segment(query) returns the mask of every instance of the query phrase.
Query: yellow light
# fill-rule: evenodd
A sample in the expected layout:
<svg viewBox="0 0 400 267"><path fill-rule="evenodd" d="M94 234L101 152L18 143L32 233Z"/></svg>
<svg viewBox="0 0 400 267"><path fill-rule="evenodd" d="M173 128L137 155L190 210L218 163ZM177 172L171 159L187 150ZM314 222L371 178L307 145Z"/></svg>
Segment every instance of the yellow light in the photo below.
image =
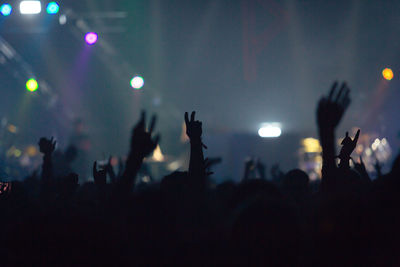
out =
<svg viewBox="0 0 400 267"><path fill-rule="evenodd" d="M26 152L28 155L28 156L32 157L37 155L38 154L38 150L37 150L36 146L31 145L26 148Z"/></svg>
<svg viewBox="0 0 400 267"><path fill-rule="evenodd" d="M164 161L164 155L162 153L161 149L159 145L157 145L157 146L153 153L152 159L155 161L160 162Z"/></svg>
<svg viewBox="0 0 400 267"><path fill-rule="evenodd" d="M26 83L26 89L31 92L33 92L37 90L39 86L38 87L38 83L35 79L31 78L33 79L29 79Z"/></svg>
<svg viewBox="0 0 400 267"><path fill-rule="evenodd" d="M393 72L390 68L386 68L382 71L382 75L384 79L388 80L392 80L394 75L393 76Z"/></svg>
<svg viewBox="0 0 400 267"><path fill-rule="evenodd" d="M14 151L14 156L16 157L20 157L22 153L21 150L17 149Z"/></svg>
<svg viewBox="0 0 400 267"><path fill-rule="evenodd" d="M302 140L302 144L306 153L317 153L322 152L322 147L321 147L318 139L312 138L306 138Z"/></svg>

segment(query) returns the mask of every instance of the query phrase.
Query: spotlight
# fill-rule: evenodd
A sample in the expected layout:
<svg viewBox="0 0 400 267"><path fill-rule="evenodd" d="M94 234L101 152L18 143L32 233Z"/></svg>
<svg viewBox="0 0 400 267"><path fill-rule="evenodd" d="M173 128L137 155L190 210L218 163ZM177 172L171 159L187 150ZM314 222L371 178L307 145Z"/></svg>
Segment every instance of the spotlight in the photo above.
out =
<svg viewBox="0 0 400 267"><path fill-rule="evenodd" d="M4 4L2 5L1 5L0 9L0 13L4 16L9 16L12 12L12 6L9 4Z"/></svg>
<svg viewBox="0 0 400 267"><path fill-rule="evenodd" d="M392 80L394 75L392 70L389 68L385 68L382 72L382 74L383 78L389 81Z"/></svg>
<svg viewBox="0 0 400 267"><path fill-rule="evenodd" d="M86 43L90 45L94 45L97 41L98 40L98 36L97 33L93 32L88 32L87 34L86 32L85 39Z"/></svg>
<svg viewBox="0 0 400 267"><path fill-rule="evenodd" d="M47 8L46 10L48 14L57 14L59 11L59 6L57 2L50 2L49 4L48 2Z"/></svg>
<svg viewBox="0 0 400 267"><path fill-rule="evenodd" d="M266 124L261 127L260 128L258 131L259 136L265 138L279 137L281 134L281 128L276 124Z"/></svg>
<svg viewBox="0 0 400 267"><path fill-rule="evenodd" d="M37 90L39 86L38 87L38 82L34 79L33 78L29 79L26 83L26 89L31 92L33 92Z"/></svg>
<svg viewBox="0 0 400 267"><path fill-rule="evenodd" d="M39 1L24 1L20 2L20 13L23 14L39 14L41 11L41 2Z"/></svg>
<svg viewBox="0 0 400 267"><path fill-rule="evenodd" d="M136 76L131 79L130 83L132 87L133 88L137 90L141 89L143 87L144 83L144 79L140 76Z"/></svg>

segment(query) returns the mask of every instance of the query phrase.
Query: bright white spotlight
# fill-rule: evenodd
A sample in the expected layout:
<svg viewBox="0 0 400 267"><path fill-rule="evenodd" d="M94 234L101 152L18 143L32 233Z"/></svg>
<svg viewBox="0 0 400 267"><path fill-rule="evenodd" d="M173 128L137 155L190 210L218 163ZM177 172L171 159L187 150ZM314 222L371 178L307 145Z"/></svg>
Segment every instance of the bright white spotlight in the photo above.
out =
<svg viewBox="0 0 400 267"><path fill-rule="evenodd" d="M258 131L259 136L265 138L279 137L281 134L281 128L277 125L263 125Z"/></svg>
<svg viewBox="0 0 400 267"><path fill-rule="evenodd" d="M20 6L19 6L21 15L22 14L39 14L41 11L41 2L39 1L22 1L21 3L20 1Z"/></svg>
<svg viewBox="0 0 400 267"><path fill-rule="evenodd" d="M130 82L132 88L136 89L137 90L141 89L142 88L144 84L144 80L143 77L139 76L136 76L132 78Z"/></svg>

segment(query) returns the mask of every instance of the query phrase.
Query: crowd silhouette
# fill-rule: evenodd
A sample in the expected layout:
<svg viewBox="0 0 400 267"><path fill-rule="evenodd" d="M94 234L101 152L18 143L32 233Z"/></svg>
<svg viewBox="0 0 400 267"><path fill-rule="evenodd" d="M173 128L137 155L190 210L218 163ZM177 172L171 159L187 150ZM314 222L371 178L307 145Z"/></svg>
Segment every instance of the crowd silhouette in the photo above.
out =
<svg viewBox="0 0 400 267"><path fill-rule="evenodd" d="M345 83L339 84L335 82L327 96L321 98L317 105L316 118L322 150L323 165L321 183L312 185L307 174L298 168L284 173L275 165L269 173L261 162L252 160L246 162L244 177L240 183L229 181L215 186L212 182L212 167L218 159L205 159L203 154L202 123L196 119L195 112L184 114L186 133L190 140L190 158L188 171L174 172L157 181L141 185L136 179L145 158L151 154L157 146L161 135L155 135L156 117L152 117L147 125L145 111L132 131L129 153L125 162L121 163L117 173L110 161L103 166L93 162L93 182L82 183L69 166L76 153L72 147L61 153L56 148L56 141L52 138L41 138L38 144L43 157L42 169L21 181L1 183L0 207L0 265L12 266L139 265L207 266L219 265L274 266L400 266L400 156L396 158L390 172L371 179L361 159L352 159L351 155L356 146L361 130L352 139L347 132L338 155L335 148L336 129L350 104L350 90Z"/></svg>

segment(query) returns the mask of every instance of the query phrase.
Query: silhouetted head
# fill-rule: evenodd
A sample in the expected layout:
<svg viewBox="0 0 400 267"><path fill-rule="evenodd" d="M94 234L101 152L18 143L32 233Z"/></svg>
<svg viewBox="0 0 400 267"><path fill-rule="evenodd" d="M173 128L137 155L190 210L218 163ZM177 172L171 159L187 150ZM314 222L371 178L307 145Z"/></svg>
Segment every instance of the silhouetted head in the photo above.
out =
<svg viewBox="0 0 400 267"><path fill-rule="evenodd" d="M285 187L298 188L307 188L309 184L309 178L308 174L303 171L299 169L293 169L284 175L283 180L283 186Z"/></svg>

